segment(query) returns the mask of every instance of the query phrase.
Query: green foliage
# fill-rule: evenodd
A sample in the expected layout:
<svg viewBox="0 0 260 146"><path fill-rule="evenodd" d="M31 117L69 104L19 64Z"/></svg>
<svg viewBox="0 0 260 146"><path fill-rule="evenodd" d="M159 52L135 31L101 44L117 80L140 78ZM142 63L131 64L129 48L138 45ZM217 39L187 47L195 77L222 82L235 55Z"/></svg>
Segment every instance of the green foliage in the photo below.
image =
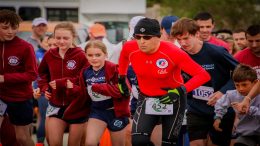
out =
<svg viewBox="0 0 260 146"><path fill-rule="evenodd" d="M254 24L260 24L260 9L259 7L257 12L256 7L256 6L260 7L259 0L147 0L147 4L148 2L150 6L156 3L161 5L161 16L170 15L175 15L181 17L187 17L192 18L199 12L205 11L210 12L213 16L215 20L215 23L216 29L223 28L231 29L231 30L239 28L244 28L246 29L249 25Z"/></svg>

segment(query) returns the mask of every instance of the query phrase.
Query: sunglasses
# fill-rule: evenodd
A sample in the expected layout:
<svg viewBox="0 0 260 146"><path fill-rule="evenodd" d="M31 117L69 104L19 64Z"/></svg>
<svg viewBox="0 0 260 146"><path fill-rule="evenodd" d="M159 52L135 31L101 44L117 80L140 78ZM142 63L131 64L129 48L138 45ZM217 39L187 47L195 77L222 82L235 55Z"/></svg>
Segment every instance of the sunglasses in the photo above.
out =
<svg viewBox="0 0 260 146"><path fill-rule="evenodd" d="M134 37L136 40L140 40L142 38L145 40L149 40L153 37L155 36L145 35L146 36L134 35Z"/></svg>

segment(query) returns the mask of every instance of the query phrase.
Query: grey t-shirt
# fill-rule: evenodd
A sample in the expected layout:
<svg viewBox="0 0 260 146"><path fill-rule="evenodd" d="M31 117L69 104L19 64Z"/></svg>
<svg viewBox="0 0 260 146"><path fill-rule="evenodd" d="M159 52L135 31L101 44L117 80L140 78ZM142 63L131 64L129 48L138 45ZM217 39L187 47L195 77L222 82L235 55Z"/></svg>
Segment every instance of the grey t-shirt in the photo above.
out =
<svg viewBox="0 0 260 146"><path fill-rule="evenodd" d="M34 49L35 53L39 48L39 44L38 41L32 38L33 37L29 37L25 40L32 45Z"/></svg>

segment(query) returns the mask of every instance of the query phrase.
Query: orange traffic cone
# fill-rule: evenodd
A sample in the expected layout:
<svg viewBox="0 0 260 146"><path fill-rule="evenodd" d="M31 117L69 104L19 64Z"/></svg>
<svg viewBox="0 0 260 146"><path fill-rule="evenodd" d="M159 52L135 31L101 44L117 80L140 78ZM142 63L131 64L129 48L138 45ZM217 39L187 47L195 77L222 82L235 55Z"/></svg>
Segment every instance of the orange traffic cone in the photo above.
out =
<svg viewBox="0 0 260 146"><path fill-rule="evenodd" d="M109 131L107 130L109 129L106 129L103 134L101 138L99 146L112 146L112 144Z"/></svg>
<svg viewBox="0 0 260 146"><path fill-rule="evenodd" d="M44 144L42 143L36 143L36 145L34 146L44 146Z"/></svg>

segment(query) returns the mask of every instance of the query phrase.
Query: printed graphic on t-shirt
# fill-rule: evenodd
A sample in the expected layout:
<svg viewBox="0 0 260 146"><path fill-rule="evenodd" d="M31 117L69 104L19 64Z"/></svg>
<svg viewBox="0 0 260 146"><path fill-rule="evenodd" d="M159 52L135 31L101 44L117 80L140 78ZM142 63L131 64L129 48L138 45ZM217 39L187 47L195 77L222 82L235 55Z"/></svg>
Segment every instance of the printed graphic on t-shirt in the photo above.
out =
<svg viewBox="0 0 260 146"><path fill-rule="evenodd" d="M8 64L12 66L17 66L20 62L19 63L19 58L15 56L11 56L9 57L8 58Z"/></svg>
<svg viewBox="0 0 260 146"><path fill-rule="evenodd" d="M75 69L76 67L76 61L74 60L68 60L67 63L67 68L71 70Z"/></svg>

